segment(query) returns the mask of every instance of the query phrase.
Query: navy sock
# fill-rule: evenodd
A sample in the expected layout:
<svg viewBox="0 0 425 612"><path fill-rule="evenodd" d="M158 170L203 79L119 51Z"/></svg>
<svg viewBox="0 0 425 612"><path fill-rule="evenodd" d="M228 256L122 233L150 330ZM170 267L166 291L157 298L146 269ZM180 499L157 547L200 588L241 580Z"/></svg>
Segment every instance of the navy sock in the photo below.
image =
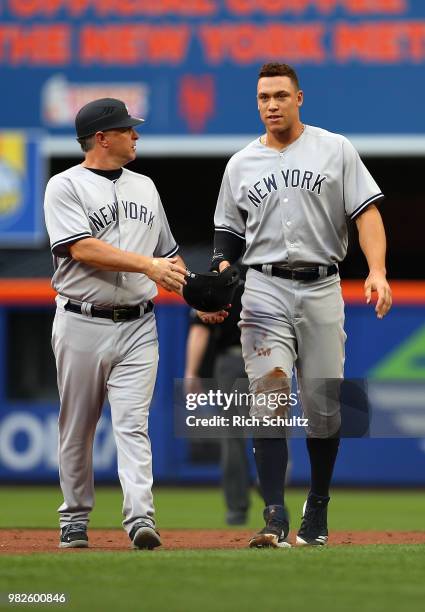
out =
<svg viewBox="0 0 425 612"><path fill-rule="evenodd" d="M306 442L309 454L311 467L311 487L310 492L321 497L328 497L330 484L339 446L340 438L328 438L324 439L314 438L307 438Z"/></svg>
<svg viewBox="0 0 425 612"><path fill-rule="evenodd" d="M279 438L255 438L253 442L255 458L260 485L262 495L266 506L273 505L284 505L284 489L288 457L288 453L287 440Z"/></svg>

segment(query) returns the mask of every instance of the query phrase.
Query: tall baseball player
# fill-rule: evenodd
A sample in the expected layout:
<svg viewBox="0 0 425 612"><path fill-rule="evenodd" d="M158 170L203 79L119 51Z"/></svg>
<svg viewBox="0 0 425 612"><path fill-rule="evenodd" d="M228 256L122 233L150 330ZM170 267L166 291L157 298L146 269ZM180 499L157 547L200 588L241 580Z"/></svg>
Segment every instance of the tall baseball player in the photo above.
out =
<svg viewBox="0 0 425 612"><path fill-rule="evenodd" d="M347 247L347 219L355 220L359 234L359 241L369 267L369 274L364 285L367 304L374 290L378 293L376 312L380 320L391 308L391 291L386 279L385 261L386 243L384 228L376 204L384 196L346 137L301 123L299 112L304 99L295 71L286 64L265 64L260 71L257 92L258 110L267 132L232 157L226 167L216 208L213 268L221 271L237 259L246 245L243 262L248 268L240 322L242 350L251 391L254 395L276 392L289 395L292 373L295 366L305 414L309 420L307 445L311 466L311 486L297 538L298 545L325 545L328 540L327 513L330 483L339 444L340 419L338 402L330 402L316 408L310 405L306 381L313 379L342 379L344 363L344 309L337 264L345 258ZM267 439L257 438L254 442L255 458L265 504L264 515L265 527L250 539L250 547L288 547L289 522L284 507L284 485L288 454L286 438ZM205 322L221 322L225 314L221 313L199 313Z"/></svg>
<svg viewBox="0 0 425 612"><path fill-rule="evenodd" d="M136 158L137 133L133 128L144 121L130 116L124 103L118 99L104 98L88 103L76 115L76 130L85 158L82 163L52 177L48 183L45 196L45 217L53 254L54 270L52 285L57 292L57 309L53 325L52 344L56 360L58 385L61 403L59 419L59 472L64 501L59 509L61 530L60 547L88 547L87 526L94 503L92 456L94 435L106 394L111 406L112 424L117 447L119 476L123 492L123 524L134 548L153 548L161 544L154 520L151 449L148 434L148 414L157 372L158 354L157 334L152 301L157 292L156 283L168 290L180 293L185 282L185 265L176 254L178 247L171 232L158 193L151 179L121 167Z"/></svg>

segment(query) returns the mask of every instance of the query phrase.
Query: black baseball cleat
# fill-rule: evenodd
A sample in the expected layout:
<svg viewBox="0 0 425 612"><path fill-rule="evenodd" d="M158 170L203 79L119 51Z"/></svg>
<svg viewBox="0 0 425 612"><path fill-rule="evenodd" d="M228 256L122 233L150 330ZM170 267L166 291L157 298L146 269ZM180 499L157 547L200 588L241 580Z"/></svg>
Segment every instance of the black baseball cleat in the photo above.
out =
<svg viewBox="0 0 425 612"><path fill-rule="evenodd" d="M292 546L287 540L289 532L289 523L287 511L282 505L271 505L264 508L263 515L266 525L263 529L254 535L249 542L249 548L288 548Z"/></svg>
<svg viewBox="0 0 425 612"><path fill-rule="evenodd" d="M327 544L328 540L327 511L330 497L320 497L310 493L303 507L303 511L302 522L296 538L297 545L302 546L323 546Z"/></svg>
<svg viewBox="0 0 425 612"><path fill-rule="evenodd" d="M87 548L88 546L87 528L85 524L76 522L75 523L71 523L65 526L61 529L61 533L59 547L62 548Z"/></svg>
<svg viewBox="0 0 425 612"><path fill-rule="evenodd" d="M129 534L130 539L132 543L132 547L135 549L146 549L151 550L161 545L160 534L154 529L152 525L148 523L138 522L132 528Z"/></svg>

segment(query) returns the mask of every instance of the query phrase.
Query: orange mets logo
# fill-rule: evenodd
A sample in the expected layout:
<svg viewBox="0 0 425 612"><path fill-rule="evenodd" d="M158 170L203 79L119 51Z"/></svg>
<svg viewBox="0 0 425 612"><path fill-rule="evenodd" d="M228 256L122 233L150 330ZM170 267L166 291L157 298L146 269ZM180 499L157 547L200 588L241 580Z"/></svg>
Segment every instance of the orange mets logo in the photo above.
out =
<svg viewBox="0 0 425 612"><path fill-rule="evenodd" d="M190 131L199 133L203 131L208 120L215 113L215 83L212 75L207 74L198 76L184 75L180 82L179 99L179 110L180 114L186 121Z"/></svg>

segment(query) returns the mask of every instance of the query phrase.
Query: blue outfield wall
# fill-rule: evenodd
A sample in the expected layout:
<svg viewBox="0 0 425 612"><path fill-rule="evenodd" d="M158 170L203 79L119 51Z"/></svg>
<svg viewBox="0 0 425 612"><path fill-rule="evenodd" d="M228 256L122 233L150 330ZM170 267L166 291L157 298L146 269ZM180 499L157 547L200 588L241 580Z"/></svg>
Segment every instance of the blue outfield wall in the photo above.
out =
<svg viewBox="0 0 425 612"><path fill-rule="evenodd" d="M160 367L151 411L150 428L154 461L154 476L156 481L193 482L219 482L220 470L217 464L193 463L190 459L190 441L175 437L173 407L174 379L183 377L185 348L188 323L188 308L180 304L159 304L156 309L160 346ZM376 380L386 380L396 372L405 378L407 372L418 382L425 380L425 334L423 306L394 306L390 317L378 322L372 308L359 305L347 305L346 310L347 351L346 377L372 377ZM411 391L405 386L405 407L416 401L416 421L409 420L403 421L403 399L398 405L391 402L390 410L382 416L398 423L395 429L399 438L343 439L335 473L335 482L341 484L421 485L425 485L425 398L417 397L418 386L413 386ZM6 370L4 352L7 308L0 308L1 375L0 432L0 481L57 481L57 423L58 405L8 401L4 394ZM116 453L107 406L98 427L94 451L94 461L97 482L116 480ZM291 443L291 483L302 484L307 482L309 469L304 439L293 439ZM253 476L254 467L250 452ZM251 445L247 442L248 453Z"/></svg>
<svg viewBox="0 0 425 612"><path fill-rule="evenodd" d="M259 127L255 90L258 69L265 62L283 60L296 67L306 94L304 117L306 123L353 135L401 134L415 136L425 134L423 65L425 60L425 5L423 0L378 0L363 2L348 0L295 0L291 1L213 0L159 2L51 2L17 0L2 4L0 36L3 41L0 62L8 94L0 99L1 121L3 128L41 128L51 135L73 135L73 118L84 102L105 96L123 98L133 113L148 120L142 132L147 135L184 135L192 133L211 135L253 134ZM409 112L405 113L405 92L414 89L415 95L409 97ZM359 112L365 105L365 90L367 94L367 112ZM390 92L383 105L383 92ZM237 117L228 109L237 109ZM393 121L402 114L403 121Z"/></svg>

